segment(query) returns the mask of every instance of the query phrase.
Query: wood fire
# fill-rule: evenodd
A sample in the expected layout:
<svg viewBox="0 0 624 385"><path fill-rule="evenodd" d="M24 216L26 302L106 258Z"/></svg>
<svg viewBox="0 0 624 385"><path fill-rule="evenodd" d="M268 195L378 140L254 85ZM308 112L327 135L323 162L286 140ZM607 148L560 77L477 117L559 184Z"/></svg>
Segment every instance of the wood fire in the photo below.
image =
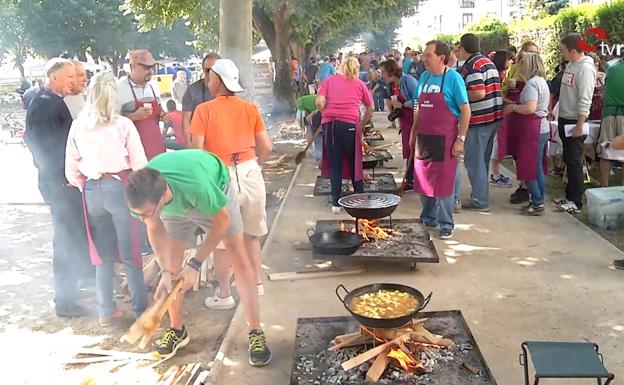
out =
<svg viewBox="0 0 624 385"><path fill-rule="evenodd" d="M366 242L388 240L391 236L391 230L384 229L378 225L380 224L379 220L358 219L358 230L359 234L363 237ZM354 227L349 230L341 220L339 223L339 231L349 231L353 233L357 232Z"/></svg>

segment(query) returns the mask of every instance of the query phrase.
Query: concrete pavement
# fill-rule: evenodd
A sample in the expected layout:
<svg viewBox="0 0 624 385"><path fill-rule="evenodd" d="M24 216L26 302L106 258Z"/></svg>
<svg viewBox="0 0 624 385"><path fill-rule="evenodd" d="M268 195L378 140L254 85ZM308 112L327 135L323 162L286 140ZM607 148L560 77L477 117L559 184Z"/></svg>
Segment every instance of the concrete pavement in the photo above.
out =
<svg viewBox="0 0 624 385"><path fill-rule="evenodd" d="M499 385L522 384L523 376L518 361L521 341L530 340L553 340L590 341L598 343L605 358L605 366L616 374L616 380L624 375L624 355L621 348L624 338L624 292L622 288L624 273L613 269L610 261L623 256L621 252L571 216L558 212L550 204L544 217L527 217L519 215L518 207L508 204L508 197L512 190L492 188L492 213L463 212L455 217L456 229L453 239L445 241L434 240L442 261L438 264L419 264L417 272L410 272L406 265L369 264L367 273L342 277L281 282L265 282L266 295L261 298L263 323L273 355L273 362L266 368L251 368L247 362L247 331L242 309L238 309L228 333L222 365L215 372L214 384L289 384L292 362L297 317L340 316L348 315L333 293L339 282L350 288L376 282L393 282L411 285L426 293L434 292L428 311L461 309ZM284 204L283 209L274 226L271 238L265 248L265 265L273 272L300 270L313 265L310 251L294 250L292 242L305 240L305 230L313 225L317 219L334 219L326 198L311 196L316 171L310 162L303 165ZM421 209L416 194L408 193L395 214L396 218L417 218ZM396 138L397 131L385 130L386 143ZM464 198L469 195L468 179L463 178ZM384 117L376 115L377 126L385 127ZM563 380L543 383L572 384ZM400 155L398 148L392 150L395 155ZM400 160L392 162L400 167Z"/></svg>

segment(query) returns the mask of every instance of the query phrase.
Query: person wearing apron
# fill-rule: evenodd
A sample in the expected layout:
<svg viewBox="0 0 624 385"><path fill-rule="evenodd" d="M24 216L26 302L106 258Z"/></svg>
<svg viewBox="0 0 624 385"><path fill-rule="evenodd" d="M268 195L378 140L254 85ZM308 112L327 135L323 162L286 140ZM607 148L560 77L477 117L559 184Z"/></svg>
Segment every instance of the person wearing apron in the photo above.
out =
<svg viewBox="0 0 624 385"><path fill-rule="evenodd" d="M523 79L527 79L516 103L508 103L504 109L504 113L511 123L508 134L509 142L513 144L510 153L516 161L516 167L517 179L526 183L530 194L530 204L524 209L523 213L536 216L544 214L545 184L544 174L547 170L546 159L546 145L550 135L550 127L547 120L550 97L550 91L544 77L544 65L538 53L525 53L520 60L519 74Z"/></svg>
<svg viewBox="0 0 624 385"><path fill-rule="evenodd" d="M326 79L320 86L316 102L317 107L322 113L322 123L324 137L323 156L321 163L322 176L330 178L332 197L332 213L336 215L340 213L341 209L338 202L342 195L342 178L351 178L355 193L362 193L364 189L362 166L362 144L363 140L362 129L373 116L373 102L371 94L364 82L358 79L359 65L357 59L350 57L343 62L340 68L340 74L333 75ZM364 105L367 109L360 120L359 104Z"/></svg>
<svg viewBox="0 0 624 385"><path fill-rule="evenodd" d="M450 54L450 47L446 43L434 41L428 43L424 52L424 62L427 70L422 74L417 94L418 100L414 115L415 120L410 141L410 146L415 146L414 177L414 191L421 195L422 210L420 218L428 228L439 228L439 237L446 240L452 236L454 225L453 217L454 185L459 156L463 151L465 138L471 116L467 93L462 76L446 67Z"/></svg>
<svg viewBox="0 0 624 385"><path fill-rule="evenodd" d="M411 130L414 119L413 112L415 101L415 97L418 86L418 82L414 76L407 74L403 74L402 69L395 60L388 60L380 64L382 76L386 83L391 85L391 107L393 111L397 110L400 111L398 118L401 132L402 150L403 160L409 161L412 150L409 145ZM413 187L413 157L412 162L406 165L408 171L406 179L408 183L408 188Z"/></svg>
<svg viewBox="0 0 624 385"><path fill-rule="evenodd" d="M141 139L148 160L165 151L164 139L160 129L159 122L162 114L156 89L149 83L154 73L154 67L156 63L150 52L144 49L140 49L130 52L130 63L131 71L129 77L120 79L118 86L119 101L122 106L123 115L131 119L134 123ZM139 89L143 92L138 94Z"/></svg>
<svg viewBox="0 0 624 385"><path fill-rule="evenodd" d="M115 109L110 110L106 107L116 105L116 81L113 75L109 73L95 75L88 103L83 111L73 123L68 136L66 151L65 173L69 183L82 191L84 216L91 260L96 272L96 294L100 327L108 326L114 319L121 318L124 313L115 305L113 292L114 262L117 256L124 265L128 281L128 287L132 295L134 316L139 317L148 305L147 292L144 282L139 235L139 221L131 216L124 198L124 187L130 172L144 167L147 161L139 136L133 124L129 119L119 115Z"/></svg>

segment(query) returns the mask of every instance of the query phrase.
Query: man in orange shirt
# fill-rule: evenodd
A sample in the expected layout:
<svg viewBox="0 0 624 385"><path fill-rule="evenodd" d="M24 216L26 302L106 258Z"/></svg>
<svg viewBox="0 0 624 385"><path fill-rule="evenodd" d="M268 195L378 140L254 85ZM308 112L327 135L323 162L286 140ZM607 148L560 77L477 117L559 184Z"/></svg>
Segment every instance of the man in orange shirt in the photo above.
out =
<svg viewBox="0 0 624 385"><path fill-rule="evenodd" d="M228 168L238 190L238 202L243 221L245 246L255 269L259 295L263 294L261 263L262 260L260 238L268 232L266 220L266 190L260 166L272 153L272 145L267 135L265 125L258 109L255 105L235 95L243 90L238 82L239 70L230 59L218 59L209 72L208 87L214 99L199 105L195 110L189 131L191 138L190 147L206 150L216 155ZM219 281L219 289L213 296L206 299L206 307L213 309L228 309L234 307L235 303L230 292L230 268L228 262L227 250L219 249L214 254L215 272Z"/></svg>

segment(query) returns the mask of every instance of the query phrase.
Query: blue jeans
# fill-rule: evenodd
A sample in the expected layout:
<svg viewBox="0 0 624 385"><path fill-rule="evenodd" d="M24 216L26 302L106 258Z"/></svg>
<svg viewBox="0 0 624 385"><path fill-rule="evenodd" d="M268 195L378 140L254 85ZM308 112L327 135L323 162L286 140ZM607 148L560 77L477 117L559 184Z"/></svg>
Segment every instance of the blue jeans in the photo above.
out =
<svg viewBox="0 0 624 385"><path fill-rule="evenodd" d="M453 230L454 226L453 215L453 205L454 195L449 195L448 197L440 198L436 197L434 198L421 195L420 198L423 207L420 218L424 224L432 226L439 225L441 229Z"/></svg>
<svg viewBox="0 0 624 385"><path fill-rule="evenodd" d="M549 133L541 133L540 138L538 151L537 158L537 175L536 180L526 181L527 186L531 197L531 201L533 205L540 205L544 204L545 200L545 179L543 167L543 157L544 149L549 138Z"/></svg>
<svg viewBox="0 0 624 385"><path fill-rule="evenodd" d="M355 149L356 137L356 128L355 124L336 120L325 124L323 128L326 140L325 144L330 164L330 179L332 195L332 202L333 206L339 206L338 201L342 195L342 176L343 154L351 164L352 175L348 176L352 181L355 193L363 193L364 189L363 181L355 181L355 151L361 151L361 148Z"/></svg>
<svg viewBox="0 0 624 385"><path fill-rule="evenodd" d="M127 274L128 286L133 299L133 309L136 316L140 315L147 308L147 292L144 282L143 269L134 265L132 258L131 220L130 213L125 201L123 185L118 179L88 180L85 186L85 197L90 231L103 263L96 266L96 293L99 317L111 317L117 308L113 298L114 258L118 252Z"/></svg>
<svg viewBox="0 0 624 385"><path fill-rule="evenodd" d="M474 126L470 126L466 137L465 146L465 165L472 189L471 199L480 207L489 207L490 203L489 196L489 182L488 177L490 160L492 152L494 137L500 125L500 121L490 124Z"/></svg>

